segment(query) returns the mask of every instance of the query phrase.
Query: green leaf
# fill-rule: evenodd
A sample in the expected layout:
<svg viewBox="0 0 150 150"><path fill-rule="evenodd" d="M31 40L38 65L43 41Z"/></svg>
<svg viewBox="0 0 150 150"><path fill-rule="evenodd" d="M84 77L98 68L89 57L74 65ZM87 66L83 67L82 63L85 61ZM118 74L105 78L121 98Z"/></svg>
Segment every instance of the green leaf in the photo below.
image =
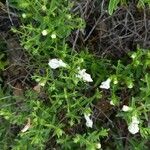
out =
<svg viewBox="0 0 150 150"><path fill-rule="evenodd" d="M110 0L109 2L108 11L110 15L112 15L115 9L116 11L117 7L117 6L120 1L121 0Z"/></svg>
<svg viewBox="0 0 150 150"><path fill-rule="evenodd" d="M140 130L141 135L142 137L147 139L150 135L150 128L146 128L142 127Z"/></svg>

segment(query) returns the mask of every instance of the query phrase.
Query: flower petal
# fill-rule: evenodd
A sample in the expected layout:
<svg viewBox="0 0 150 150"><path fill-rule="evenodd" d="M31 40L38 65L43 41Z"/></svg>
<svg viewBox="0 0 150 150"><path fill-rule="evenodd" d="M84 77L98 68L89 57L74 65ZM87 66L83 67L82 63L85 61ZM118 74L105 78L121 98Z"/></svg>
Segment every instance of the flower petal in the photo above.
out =
<svg viewBox="0 0 150 150"><path fill-rule="evenodd" d="M91 118L90 120L90 114L84 114L84 115L86 122L86 126L92 128L93 126L93 122Z"/></svg>
<svg viewBox="0 0 150 150"><path fill-rule="evenodd" d="M68 65L61 60L55 58L50 60L49 61L48 65L53 69L56 69L60 67L66 67Z"/></svg>
<svg viewBox="0 0 150 150"><path fill-rule="evenodd" d="M101 83L100 88L103 89L109 89L110 88L110 84L111 80L109 77L107 80Z"/></svg>
<svg viewBox="0 0 150 150"><path fill-rule="evenodd" d="M131 123L128 127L128 129L131 134L135 134L139 132L139 128L138 124L134 123Z"/></svg>
<svg viewBox="0 0 150 150"><path fill-rule="evenodd" d="M137 117L138 116L132 116L132 120L128 127L128 129L131 134L135 134L139 132L139 123L140 123Z"/></svg>
<svg viewBox="0 0 150 150"><path fill-rule="evenodd" d="M122 111L127 112L131 110L132 110L132 108L126 105L124 105L123 104Z"/></svg>
<svg viewBox="0 0 150 150"><path fill-rule="evenodd" d="M90 74L86 73L86 69L81 69L83 70L79 70L77 75L76 76L81 79L83 79L83 81L88 82L93 82L93 81Z"/></svg>

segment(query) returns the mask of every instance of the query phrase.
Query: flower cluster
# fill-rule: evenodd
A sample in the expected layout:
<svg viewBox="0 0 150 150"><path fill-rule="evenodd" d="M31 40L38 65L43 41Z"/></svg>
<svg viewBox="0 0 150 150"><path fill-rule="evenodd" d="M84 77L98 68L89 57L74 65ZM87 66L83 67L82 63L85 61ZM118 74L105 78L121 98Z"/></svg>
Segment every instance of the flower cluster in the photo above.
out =
<svg viewBox="0 0 150 150"><path fill-rule="evenodd" d="M65 63L60 59L59 59L53 58L55 59L50 59L48 65L51 67L49 68L56 69L62 67L67 67L67 64ZM86 69L79 70L81 69L79 67L78 70L78 74L75 76L78 77L80 79L81 79L86 82L93 82L93 81L90 74L86 73Z"/></svg>

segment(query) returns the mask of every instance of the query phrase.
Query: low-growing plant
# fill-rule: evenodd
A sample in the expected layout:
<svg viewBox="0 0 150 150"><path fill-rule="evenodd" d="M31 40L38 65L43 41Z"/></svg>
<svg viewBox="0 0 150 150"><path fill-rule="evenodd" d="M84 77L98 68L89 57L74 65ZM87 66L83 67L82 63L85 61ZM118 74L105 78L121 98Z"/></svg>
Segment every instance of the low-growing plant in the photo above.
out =
<svg viewBox="0 0 150 150"><path fill-rule="evenodd" d="M109 14L112 15L114 11L118 8L118 5L127 5L129 1L127 0L109 0L109 4L108 9ZM148 0L138 0L137 5L137 7L142 8L146 7L145 6L145 5L149 5L147 6L150 7L150 1Z"/></svg>
<svg viewBox="0 0 150 150"><path fill-rule="evenodd" d="M20 11L23 25L18 29L13 29L13 31L20 35L22 45L31 58L31 65L34 71L30 80L35 84L24 91L22 96L10 95L13 91L9 88L0 94L0 103L1 107L0 111L1 121L3 124L0 129L1 149L14 149L12 150L33 149L85 149L89 150L104 149L111 149L111 146L119 149L127 146L131 149L144 147L146 149L143 145L149 141L150 137L149 117L150 109L150 104L149 100L150 94L150 77L149 73L150 61L150 51L137 48L137 50L128 54L128 59L124 61L122 60L110 60L96 57L83 48L80 52L73 51L67 44L67 39L72 30L84 28L84 21L76 15L71 13L71 9L74 4L67 1L57 1L53 0L49 2L41 0L40 1L18 0L20 1L13 0L12 5ZM112 112L110 116L105 115L109 121L102 123L100 119L96 117L94 107L98 103L104 100L108 102L108 111ZM110 147L104 143L106 137L109 139L114 138L110 142ZM121 120L123 127L117 126L116 120ZM124 145L123 136L127 137L128 145ZM121 140L116 139L118 136ZM123 95L126 91L127 95Z"/></svg>

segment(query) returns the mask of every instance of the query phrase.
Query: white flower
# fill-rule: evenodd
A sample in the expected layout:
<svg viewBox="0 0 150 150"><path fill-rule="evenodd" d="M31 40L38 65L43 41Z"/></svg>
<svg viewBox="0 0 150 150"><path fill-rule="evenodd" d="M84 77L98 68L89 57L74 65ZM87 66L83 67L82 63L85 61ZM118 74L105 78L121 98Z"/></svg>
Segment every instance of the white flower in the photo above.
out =
<svg viewBox="0 0 150 150"><path fill-rule="evenodd" d="M79 70L77 75L76 76L81 79L83 79L83 81L88 82L93 82L93 81L90 74L86 73L86 69L81 69L83 70Z"/></svg>
<svg viewBox="0 0 150 150"><path fill-rule="evenodd" d="M96 146L97 149L100 149L101 147L101 143L97 143Z"/></svg>
<svg viewBox="0 0 150 150"><path fill-rule="evenodd" d="M107 80L101 83L100 88L105 89L109 89L110 88L110 84L111 80L109 77Z"/></svg>
<svg viewBox="0 0 150 150"><path fill-rule="evenodd" d="M53 58L55 59L50 59L48 64L52 69L56 69L60 67L66 67L68 65L65 63L60 59Z"/></svg>
<svg viewBox="0 0 150 150"><path fill-rule="evenodd" d="M122 110L122 111L126 112L132 110L132 108L126 105L123 105Z"/></svg>
<svg viewBox="0 0 150 150"><path fill-rule="evenodd" d="M53 39L57 38L56 37L56 34L52 34L51 37Z"/></svg>
<svg viewBox="0 0 150 150"><path fill-rule="evenodd" d="M110 104L114 106L115 105L113 101L110 101Z"/></svg>
<svg viewBox="0 0 150 150"><path fill-rule="evenodd" d="M136 116L133 116L132 119L131 123L129 124L128 129L131 134L135 134L139 132L139 121Z"/></svg>
<svg viewBox="0 0 150 150"><path fill-rule="evenodd" d="M23 13L22 16L22 18L26 18L27 17L25 13Z"/></svg>
<svg viewBox="0 0 150 150"><path fill-rule="evenodd" d="M46 36L48 34L47 30L43 30L42 33L43 36Z"/></svg>
<svg viewBox="0 0 150 150"><path fill-rule="evenodd" d="M139 128L138 124L134 123L131 123L128 128L128 129L131 134L135 134L139 132Z"/></svg>
<svg viewBox="0 0 150 150"><path fill-rule="evenodd" d="M90 114L84 114L84 117L86 121L86 126L92 128L93 124L92 118L91 120L90 118Z"/></svg>

